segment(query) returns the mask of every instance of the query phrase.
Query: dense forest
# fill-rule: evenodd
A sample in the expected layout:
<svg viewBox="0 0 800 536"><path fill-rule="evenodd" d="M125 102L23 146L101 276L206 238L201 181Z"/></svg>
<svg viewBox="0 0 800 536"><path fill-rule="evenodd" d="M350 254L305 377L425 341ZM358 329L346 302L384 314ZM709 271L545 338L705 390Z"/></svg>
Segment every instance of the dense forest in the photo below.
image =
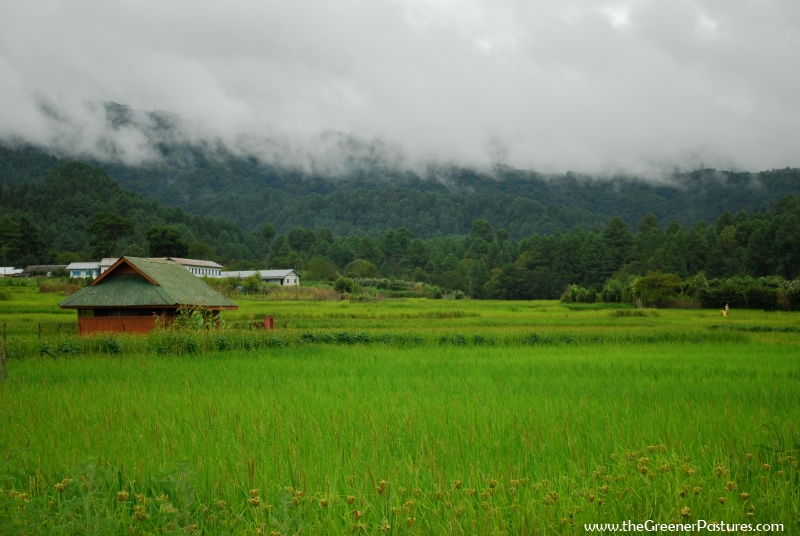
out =
<svg viewBox="0 0 800 536"><path fill-rule="evenodd" d="M190 214L200 214L236 223L245 232L258 230L269 221L280 234L294 227L329 228L336 236L371 234L405 226L420 238L469 234L473 220L484 219L519 241L533 233L551 234L557 230L566 233L576 226L585 230L606 225L616 215L633 228L647 212L666 222L674 220L688 228L700 220L711 224L725 211L765 212L785 194L800 196L800 169L771 170L755 174L703 170L671 176L667 183L656 183L630 177L593 178L570 173L554 176L500 166L488 173L453 166L428 168L423 175L375 166L356 167L345 176L320 176L231 154L218 147L159 144L163 157L156 162L132 167L118 163L103 164L110 177L120 185L162 205L180 207ZM36 150L14 151L0 147L0 185L42 183L46 175L64 162Z"/></svg>
<svg viewBox="0 0 800 536"><path fill-rule="evenodd" d="M452 291L461 291L476 298L491 297L511 299L558 298L570 284L600 293L610 280L625 281L650 272L667 272L685 278L702 272L706 278L779 276L788 280L800 277L800 200L790 195L780 199L770 210L750 213L725 211L710 225L701 220L688 229L674 220L665 225L651 212L642 217L633 230L619 215L609 219L607 224L543 234L532 233L519 240L484 217L470 221L468 233L422 239L405 225L371 234L342 235L328 228L294 227L282 234L270 222L245 234L235 223L216 218L190 215L179 207L167 207L121 187L102 168L72 161L55 167L39 185L31 182L0 188L0 246L5 264L19 265L69 261L122 253L133 255L176 255L218 260L232 268L287 267L302 271L307 280L335 279L338 272L365 279L382 277L425 282Z"/></svg>

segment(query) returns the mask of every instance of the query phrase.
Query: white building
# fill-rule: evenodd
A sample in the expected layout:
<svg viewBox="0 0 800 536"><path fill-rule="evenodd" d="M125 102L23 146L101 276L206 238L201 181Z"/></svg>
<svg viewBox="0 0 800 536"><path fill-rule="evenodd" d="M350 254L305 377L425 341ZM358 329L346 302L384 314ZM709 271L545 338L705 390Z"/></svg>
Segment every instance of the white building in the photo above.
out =
<svg viewBox="0 0 800 536"><path fill-rule="evenodd" d="M195 275L201 277L213 277L217 278L221 277L221 272L222 266L217 263L212 261L188 259L169 257L169 259L182 265Z"/></svg>
<svg viewBox="0 0 800 536"><path fill-rule="evenodd" d="M19 277L23 273L24 269L19 269L12 267L0 267L0 278L15 277Z"/></svg>
<svg viewBox="0 0 800 536"><path fill-rule="evenodd" d="M280 270L267 270L245 271L235 271L221 272L221 277L228 277L244 279L257 273L262 282L276 284L284 286L296 286L300 285L300 277L293 269L282 269Z"/></svg>
<svg viewBox="0 0 800 536"><path fill-rule="evenodd" d="M109 268L116 263L119 259L117 258L104 258L99 262L100 274L104 273L108 268Z"/></svg>
<svg viewBox="0 0 800 536"><path fill-rule="evenodd" d="M222 266L212 261L168 257L167 259L182 265L193 274L199 277L213 277L217 278L221 277L221 270ZM116 258L105 258L100 261L100 273L104 272L119 260Z"/></svg>
<svg viewBox="0 0 800 536"><path fill-rule="evenodd" d="M71 278L83 278L90 277L93 279L99 276L100 272L100 262L74 262L65 267Z"/></svg>

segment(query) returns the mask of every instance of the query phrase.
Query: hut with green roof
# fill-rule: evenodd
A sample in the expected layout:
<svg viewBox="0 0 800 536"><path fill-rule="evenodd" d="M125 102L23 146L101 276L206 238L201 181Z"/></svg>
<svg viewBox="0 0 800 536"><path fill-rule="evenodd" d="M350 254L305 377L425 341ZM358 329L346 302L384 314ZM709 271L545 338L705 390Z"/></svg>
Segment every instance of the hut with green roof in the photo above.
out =
<svg viewBox="0 0 800 536"><path fill-rule="evenodd" d="M89 285L60 302L59 306L64 309L76 309L78 313L79 333L84 334L96 332L120 332L145 333L154 329L157 319L169 325L181 308L199 309L218 318L221 310L236 310L239 306L214 290L179 263L165 259L122 257Z"/></svg>

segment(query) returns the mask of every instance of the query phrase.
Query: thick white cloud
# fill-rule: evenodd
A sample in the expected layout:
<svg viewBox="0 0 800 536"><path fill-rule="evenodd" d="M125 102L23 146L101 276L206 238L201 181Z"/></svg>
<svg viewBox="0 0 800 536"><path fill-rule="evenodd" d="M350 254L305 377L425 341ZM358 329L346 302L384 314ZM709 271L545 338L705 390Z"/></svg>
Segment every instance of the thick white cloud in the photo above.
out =
<svg viewBox="0 0 800 536"><path fill-rule="evenodd" d="M797 142L800 137L800 2L775 0L518 0L273 0L209 1L0 0L0 137L8 141L24 139L59 150L90 153L131 162L154 157L143 129L110 129L100 107L85 104L112 100L142 110L169 110L182 117L186 137L219 139L229 146L285 162L336 161L348 141L325 132L353 133L361 140L384 139L386 162L452 161L484 166L497 162L545 171L628 172L707 166L751 170L800 165Z"/></svg>

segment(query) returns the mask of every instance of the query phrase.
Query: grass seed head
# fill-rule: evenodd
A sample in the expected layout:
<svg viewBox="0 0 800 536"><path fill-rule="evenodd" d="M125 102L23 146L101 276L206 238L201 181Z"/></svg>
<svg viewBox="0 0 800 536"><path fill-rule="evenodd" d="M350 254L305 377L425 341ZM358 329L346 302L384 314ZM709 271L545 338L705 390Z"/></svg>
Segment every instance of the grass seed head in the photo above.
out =
<svg viewBox="0 0 800 536"><path fill-rule="evenodd" d="M456 480L455 479L454 484L455 489L460 489L462 486L463 482L460 480Z"/></svg>
<svg viewBox="0 0 800 536"><path fill-rule="evenodd" d="M117 498L118 502L123 502L127 501L129 497L129 493L127 491L123 490L117 493Z"/></svg>
<svg viewBox="0 0 800 536"><path fill-rule="evenodd" d="M219 500L217 503L217 508L220 510L224 510L226 507L226 502L223 500Z"/></svg>
<svg viewBox="0 0 800 536"><path fill-rule="evenodd" d="M733 491L736 487L736 483L732 481L728 481L725 487L727 491Z"/></svg>
<svg viewBox="0 0 800 536"><path fill-rule="evenodd" d="M681 517L687 518L691 517L691 511L689 507L684 507L680 509L680 513Z"/></svg>
<svg viewBox="0 0 800 536"><path fill-rule="evenodd" d="M319 500L319 505L324 508L328 506L328 500L327 498L323 498Z"/></svg>
<svg viewBox="0 0 800 536"><path fill-rule="evenodd" d="M719 497L718 502L719 500L720 504L725 504L727 500L726 497Z"/></svg>
<svg viewBox="0 0 800 536"><path fill-rule="evenodd" d="M360 520L363 515L363 512L359 510L354 510L353 512L353 516L356 521Z"/></svg>
<svg viewBox="0 0 800 536"><path fill-rule="evenodd" d="M257 497L259 494L259 490L257 489L251 489L249 492L250 497L253 498Z"/></svg>
<svg viewBox="0 0 800 536"><path fill-rule="evenodd" d="M740 494L740 498L744 501L748 500L749 499L751 495L749 493L745 492L744 492Z"/></svg>
<svg viewBox="0 0 800 536"><path fill-rule="evenodd" d="M702 488L698 486L693 489L694 496L698 496L702 490Z"/></svg>
<svg viewBox="0 0 800 536"><path fill-rule="evenodd" d="M348 504L354 504L356 497L352 495L348 495L346 499Z"/></svg>

